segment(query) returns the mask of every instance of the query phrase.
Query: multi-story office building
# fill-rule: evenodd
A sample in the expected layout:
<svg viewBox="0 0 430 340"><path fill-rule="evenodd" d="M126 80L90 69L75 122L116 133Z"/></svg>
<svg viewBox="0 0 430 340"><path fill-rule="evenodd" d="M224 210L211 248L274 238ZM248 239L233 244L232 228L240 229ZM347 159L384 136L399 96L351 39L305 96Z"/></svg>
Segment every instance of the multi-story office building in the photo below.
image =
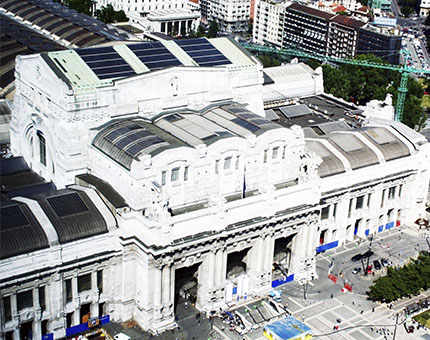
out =
<svg viewBox="0 0 430 340"><path fill-rule="evenodd" d="M269 45L281 48L295 48L309 53L340 57L351 57L360 53L373 53L394 64L398 63L401 45L399 33L394 29L376 28L362 21L338 14L329 13L295 3L282 2L276 3L260 0L257 4L253 32L253 41L256 43ZM280 36L284 37L281 42Z"/></svg>
<svg viewBox="0 0 430 340"><path fill-rule="evenodd" d="M329 21L336 15L295 3L292 4L285 9L284 45L285 47L296 48L307 52L326 55L327 51L327 44L329 28Z"/></svg>
<svg viewBox="0 0 430 340"><path fill-rule="evenodd" d="M391 1L389 0L371 0L369 4L371 9L376 13L390 13L391 11Z"/></svg>
<svg viewBox="0 0 430 340"><path fill-rule="evenodd" d="M395 28L375 27L368 25L360 29L359 37L357 47L361 54L368 52L380 57L385 60L393 64L399 64L400 53L396 53L396 51L400 51L402 38L400 32ZM390 53L385 52L390 50Z"/></svg>
<svg viewBox="0 0 430 340"><path fill-rule="evenodd" d="M208 22L213 21L217 21L220 32L229 33L236 32L236 33L248 31L250 16L251 8L251 4L250 0L200 0L202 21Z"/></svg>
<svg viewBox="0 0 430 340"><path fill-rule="evenodd" d="M245 301L249 296L266 294L275 286L294 280L305 283L316 274L315 260L319 253L397 226L414 222L423 211L430 177L429 146L424 137L398 122L363 117L357 107L323 94L322 69L313 70L304 64L294 64L264 70L256 59L226 37L129 44L53 52L17 57L16 91L11 124L11 144L14 155L23 157L30 168L19 157L1 165L2 192L0 242L1 337L16 340L32 334L34 339L51 332L57 338L64 337L67 330L92 318L109 315L112 321L135 320L143 329L160 332L174 326L176 305L186 289L195 297L195 307L202 312L224 309L233 301ZM273 262L284 266L284 275L273 273Z"/></svg>

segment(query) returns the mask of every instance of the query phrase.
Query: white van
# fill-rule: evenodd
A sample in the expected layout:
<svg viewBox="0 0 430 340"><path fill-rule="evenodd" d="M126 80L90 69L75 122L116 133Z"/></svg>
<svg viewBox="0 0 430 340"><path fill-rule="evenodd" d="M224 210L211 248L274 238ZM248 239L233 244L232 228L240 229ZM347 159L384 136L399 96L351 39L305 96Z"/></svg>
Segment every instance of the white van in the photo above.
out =
<svg viewBox="0 0 430 340"><path fill-rule="evenodd" d="M123 333L119 333L113 337L115 338L113 339L118 340L131 340L130 336L127 335Z"/></svg>

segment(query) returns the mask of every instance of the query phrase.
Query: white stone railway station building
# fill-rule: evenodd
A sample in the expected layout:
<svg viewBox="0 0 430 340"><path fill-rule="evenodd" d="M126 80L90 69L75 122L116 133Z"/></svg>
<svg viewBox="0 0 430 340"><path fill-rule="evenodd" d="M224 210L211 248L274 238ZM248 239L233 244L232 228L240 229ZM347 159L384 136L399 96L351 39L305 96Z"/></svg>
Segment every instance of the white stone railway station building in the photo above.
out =
<svg viewBox="0 0 430 340"><path fill-rule="evenodd" d="M203 38L51 52L19 57L16 62L16 89L11 126L11 147L16 158L2 162L0 285L2 309L0 337L18 340L30 331L39 339L41 334L54 333L54 338L64 337L66 328L82 323L85 316L96 317L108 314L113 321L135 320L144 330L162 331L174 325L174 309L178 296L186 292L196 297L196 307L203 312L226 307L228 303L248 296L265 294L282 280L307 281L314 277L316 253L401 225L413 223L423 212L429 182L430 152L425 138L400 123L379 118L364 117L364 113L351 105L323 93L322 72L299 63L264 70L257 60L233 41L225 38L207 40ZM277 279L272 271L274 262L285 268L285 278ZM23 182L41 178L46 182L31 186ZM18 178L22 181L24 189L12 189Z"/></svg>

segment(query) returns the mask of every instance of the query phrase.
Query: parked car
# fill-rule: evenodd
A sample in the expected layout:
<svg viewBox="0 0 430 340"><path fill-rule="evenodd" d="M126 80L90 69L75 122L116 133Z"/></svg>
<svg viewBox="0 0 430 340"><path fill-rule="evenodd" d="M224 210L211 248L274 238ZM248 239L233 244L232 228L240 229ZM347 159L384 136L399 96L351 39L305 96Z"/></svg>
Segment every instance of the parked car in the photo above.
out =
<svg viewBox="0 0 430 340"><path fill-rule="evenodd" d="M385 267L389 266L389 263L387 259L383 258L381 260L381 264Z"/></svg>
<svg viewBox="0 0 430 340"><path fill-rule="evenodd" d="M360 267L355 267L352 271L353 274L357 274L360 273L361 269Z"/></svg>
<svg viewBox="0 0 430 340"><path fill-rule="evenodd" d="M355 262L360 261L363 257L363 255L361 254L358 254L354 255L351 259L351 261Z"/></svg>
<svg viewBox="0 0 430 340"><path fill-rule="evenodd" d="M380 270L382 267L379 261L378 260L374 260L373 263L375 270Z"/></svg>
<svg viewBox="0 0 430 340"><path fill-rule="evenodd" d="M366 253L363 254L363 257L370 257L374 255L374 252L373 251L369 249Z"/></svg>
<svg viewBox="0 0 430 340"><path fill-rule="evenodd" d="M366 269L367 274L371 274L372 272L372 265L368 265Z"/></svg>
<svg viewBox="0 0 430 340"><path fill-rule="evenodd" d="M272 290L269 294L269 295L274 301L278 302L282 302L281 293L279 290Z"/></svg>

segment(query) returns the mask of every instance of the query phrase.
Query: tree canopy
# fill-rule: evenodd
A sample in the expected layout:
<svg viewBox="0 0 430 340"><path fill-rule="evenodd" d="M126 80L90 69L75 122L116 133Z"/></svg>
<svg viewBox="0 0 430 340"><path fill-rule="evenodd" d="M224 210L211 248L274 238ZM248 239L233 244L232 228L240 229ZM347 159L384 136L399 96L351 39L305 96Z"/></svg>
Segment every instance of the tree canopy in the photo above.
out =
<svg viewBox="0 0 430 340"><path fill-rule="evenodd" d="M393 95L393 105L396 105L401 75L400 72L373 67L367 67L348 64L340 64L337 68L330 65L322 65L324 81L324 91L347 101L353 102L358 105L364 105L372 99L384 100L388 92ZM412 128L422 128L426 118L424 110L421 106L421 99L424 93L422 86L411 76L408 80L408 90L405 103L402 122ZM357 60L381 63L388 63L371 54L367 55L358 55L354 58ZM308 63L315 69L319 64L314 61Z"/></svg>
<svg viewBox="0 0 430 340"><path fill-rule="evenodd" d="M66 6L79 12L88 15L92 16L92 1L90 0L53 0L60 3Z"/></svg>
<svg viewBox="0 0 430 340"><path fill-rule="evenodd" d="M209 38L213 38L217 37L218 32L219 28L218 24L215 20L211 22L209 27L207 37Z"/></svg>
<svg viewBox="0 0 430 340"><path fill-rule="evenodd" d="M126 22L129 20L124 11L123 10L115 11L112 5L108 4L105 8L103 6L101 10L96 10L95 14L96 18L106 23Z"/></svg>
<svg viewBox="0 0 430 340"><path fill-rule="evenodd" d="M430 254L427 252L421 252L417 260L413 260L411 263L400 268L396 268L388 267L386 276L378 278L370 288L368 294L370 299L376 301L391 302L404 297L409 297L417 295L423 290L430 288Z"/></svg>

